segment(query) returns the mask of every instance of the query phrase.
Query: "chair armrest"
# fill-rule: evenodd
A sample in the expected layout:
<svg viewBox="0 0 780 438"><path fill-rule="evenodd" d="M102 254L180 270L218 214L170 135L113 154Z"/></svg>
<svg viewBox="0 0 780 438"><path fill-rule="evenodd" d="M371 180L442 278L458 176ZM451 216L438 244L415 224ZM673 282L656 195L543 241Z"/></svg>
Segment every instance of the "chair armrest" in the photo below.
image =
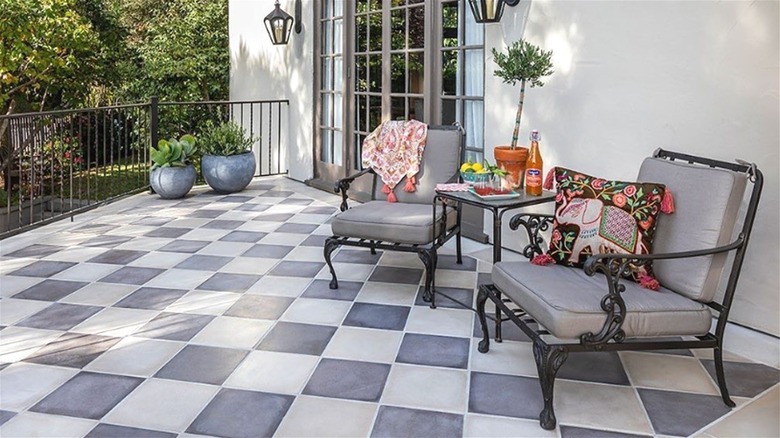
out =
<svg viewBox="0 0 780 438"><path fill-rule="evenodd" d="M536 255L543 253L542 244L545 242L540 233L548 230L554 219L554 215L546 214L522 213L514 216L510 219L509 225L511 230L516 230L522 225L525 229L530 243L523 248L522 254L530 260Z"/></svg>
<svg viewBox="0 0 780 438"><path fill-rule="evenodd" d="M343 211L347 210L349 207L347 202L348 198L348 190L352 182L356 179L364 175L369 174L373 174L375 173L372 168L367 168L353 175L337 180L334 186L334 193L341 193L342 198L342 202L340 206L340 210Z"/></svg>

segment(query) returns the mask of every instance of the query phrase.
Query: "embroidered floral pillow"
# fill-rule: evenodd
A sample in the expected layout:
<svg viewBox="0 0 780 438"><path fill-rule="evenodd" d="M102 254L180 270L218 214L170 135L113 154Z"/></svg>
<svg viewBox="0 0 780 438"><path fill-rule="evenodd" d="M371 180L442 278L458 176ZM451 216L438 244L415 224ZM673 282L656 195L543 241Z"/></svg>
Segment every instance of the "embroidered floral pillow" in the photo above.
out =
<svg viewBox="0 0 780 438"><path fill-rule="evenodd" d="M553 169L557 190L555 217L548 255L558 264L581 267L590 255L601 253L617 253L640 254L651 253L657 216L662 210L670 214L673 210L672 198L663 184L614 181L598 178L561 167ZM649 288L657 288L657 283L652 277L651 265L639 268L634 266L631 277L640 283L652 283Z"/></svg>

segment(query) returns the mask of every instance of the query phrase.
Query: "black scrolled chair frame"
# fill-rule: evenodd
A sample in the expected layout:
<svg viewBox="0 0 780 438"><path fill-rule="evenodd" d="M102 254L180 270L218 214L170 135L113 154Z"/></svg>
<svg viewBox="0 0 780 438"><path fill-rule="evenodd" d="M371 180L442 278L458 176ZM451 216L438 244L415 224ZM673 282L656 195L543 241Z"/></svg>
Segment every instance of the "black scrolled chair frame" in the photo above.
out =
<svg viewBox="0 0 780 438"><path fill-rule="evenodd" d="M338 289L338 282L331 258L333 252L340 246L347 246L369 248L372 254L376 254L377 249L383 250L416 253L425 266L425 288L423 294L423 299L430 304L430 308L436 308L435 301L435 272L438 260L438 249L456 235L456 260L457 264L462 264L461 229L462 207L459 203L453 206L435 197L432 201L432 209L433 223L436 223L436 206L440 201L442 210L437 234L429 244L413 244L379 241L360 238L333 235L327 238L324 245L324 256L332 277L329 285L330 289ZM370 167L355 174L337 181L334 186L334 191L341 194L342 198L340 210L345 211L349 209L348 198L348 191L351 185L356 179L365 175L369 175L373 177L371 196L376 192L377 182L377 175ZM458 122L452 125L430 126L429 129L448 130L458 130L461 134L459 149L460 162L465 159L465 131ZM456 223L454 227L447 229L448 209L456 212ZM457 170L448 182L457 182L460 175Z"/></svg>
<svg viewBox="0 0 780 438"><path fill-rule="evenodd" d="M556 422L553 406L553 390L555 376L570 352L603 351L686 349L710 348L714 350L716 377L723 401L729 407L735 406L729 395L723 367L723 337L758 206L763 184L763 174L754 164L738 160L735 164L659 149L654 152L654 157L746 173L753 185L741 232L732 243L714 248L674 253L633 255L619 254L596 254L587 259L584 269L589 277L601 272L606 277L608 290L600 302L605 314L605 321L599 333L582 333L578 343L548 343L545 337L550 335L524 309L510 309L506 304L511 301L501 297L501 291L492 284L480 286L477 298L477 311L484 337L479 343L478 350L483 353L489 350L489 339L485 309L486 300L490 299L505 317L501 317L499 321L513 321L533 342L533 349L545 406L540 414L540 425L545 429L554 429ZM722 302L706 303L718 314L715 330L694 340L637 341L626 338L622 327L626 310L626 306L621 294L626 287L620 283L629 264L640 265L652 260L691 258L730 252L735 253ZM523 249L523 255L529 258L542 253L543 239L539 233L548 229L554 216L524 213L514 216L510 221L510 228L516 231L521 225L525 228L530 243Z"/></svg>

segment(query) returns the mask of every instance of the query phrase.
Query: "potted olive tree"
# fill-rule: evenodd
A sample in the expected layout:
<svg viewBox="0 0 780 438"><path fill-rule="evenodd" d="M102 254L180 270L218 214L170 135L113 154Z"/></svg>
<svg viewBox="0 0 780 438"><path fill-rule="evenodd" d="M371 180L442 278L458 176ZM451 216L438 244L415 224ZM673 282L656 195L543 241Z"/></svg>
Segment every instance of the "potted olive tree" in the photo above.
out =
<svg viewBox="0 0 780 438"><path fill-rule="evenodd" d="M216 125L209 120L200 136L200 146L203 153L201 161L201 170L206 181L212 189L219 193L234 193L243 190L251 181L255 173L256 163L251 147L254 141L245 131L242 127L233 122L226 122Z"/></svg>
<svg viewBox="0 0 780 438"><path fill-rule="evenodd" d="M514 86L519 82L521 87L512 140L510 146L496 146L494 150L494 157L499 167L506 170L509 175L507 176L514 187L522 187L525 164L528 154L528 149L517 145L518 141L526 87L529 83L530 87L543 86L542 77L551 75L553 72L551 59L552 51L545 51L534 45L523 40L519 40L510 45L505 53L499 52L494 48L492 54L498 67L494 72L495 76L501 78L504 82Z"/></svg>
<svg viewBox="0 0 780 438"><path fill-rule="evenodd" d="M164 199L176 199L184 197L193 187L197 174L191 162L191 158L196 152L194 136L187 134L182 136L178 139L160 140L156 148L152 146L150 155L152 162L152 166L150 174L150 183L155 193Z"/></svg>

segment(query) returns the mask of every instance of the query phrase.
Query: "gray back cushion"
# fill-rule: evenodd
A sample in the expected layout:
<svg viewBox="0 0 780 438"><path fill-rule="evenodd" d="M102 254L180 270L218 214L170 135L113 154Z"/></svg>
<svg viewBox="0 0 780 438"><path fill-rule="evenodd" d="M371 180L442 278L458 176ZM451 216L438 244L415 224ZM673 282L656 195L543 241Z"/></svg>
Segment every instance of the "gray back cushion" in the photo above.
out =
<svg viewBox="0 0 780 438"><path fill-rule="evenodd" d="M667 253L711 248L730 243L747 182L746 174L657 158L646 158L641 167L638 178L639 182L655 182L664 184L672 191L676 210L672 215L659 214L653 246L653 253ZM715 296L728 253L713 256L654 261L653 268L657 278L664 287L701 302L711 302Z"/></svg>
<svg viewBox="0 0 780 438"><path fill-rule="evenodd" d="M417 175L416 191L411 193L404 191L406 182L405 178L399 182L394 191L398 202L432 204L436 184L447 182L458 173L460 165L460 147L462 134L460 130L448 127L428 127L426 144L420 166L420 171ZM387 195L381 192L383 184L380 179L376 176L376 188L374 192L374 200L387 200Z"/></svg>

